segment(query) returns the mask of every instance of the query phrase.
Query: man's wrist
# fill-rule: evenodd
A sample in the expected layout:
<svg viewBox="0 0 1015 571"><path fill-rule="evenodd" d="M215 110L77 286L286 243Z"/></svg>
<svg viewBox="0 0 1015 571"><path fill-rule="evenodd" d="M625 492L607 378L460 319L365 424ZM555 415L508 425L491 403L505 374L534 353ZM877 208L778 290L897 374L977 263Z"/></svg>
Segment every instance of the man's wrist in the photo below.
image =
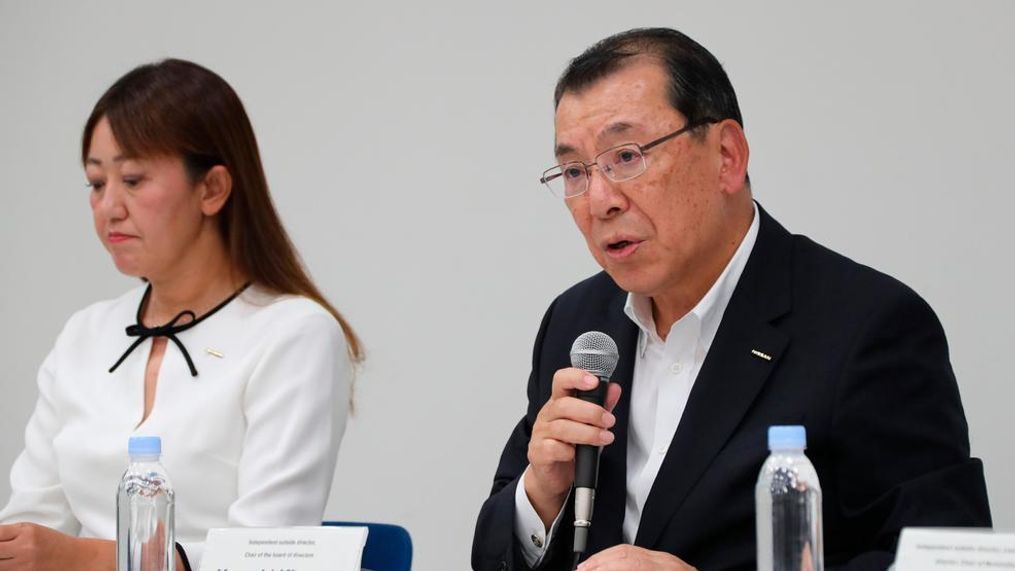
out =
<svg viewBox="0 0 1015 571"><path fill-rule="evenodd" d="M561 494L545 493L541 490L538 484L538 479L534 476L531 467L524 472L522 484L527 497L533 508L544 524L544 528L548 530L560 512L567 497L569 490L564 490Z"/></svg>
<svg viewBox="0 0 1015 571"><path fill-rule="evenodd" d="M540 566L548 554L549 547L557 533L559 526L564 514L564 507L568 501L568 494L559 503L560 507L557 512L552 515L548 524L538 513L526 490L523 476L518 482L514 489L515 509L515 527L514 532L521 555L528 566L534 568ZM530 466L527 471L531 470Z"/></svg>

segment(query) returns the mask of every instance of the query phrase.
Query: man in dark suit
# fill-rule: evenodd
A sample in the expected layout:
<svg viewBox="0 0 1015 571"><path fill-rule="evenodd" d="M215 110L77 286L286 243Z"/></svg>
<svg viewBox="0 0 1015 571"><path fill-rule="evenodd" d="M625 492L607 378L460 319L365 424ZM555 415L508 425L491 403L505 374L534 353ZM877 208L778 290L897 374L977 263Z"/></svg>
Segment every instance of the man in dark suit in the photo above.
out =
<svg viewBox="0 0 1015 571"><path fill-rule="evenodd" d="M754 483L767 453L765 435L770 424L802 424L808 429L808 451L822 484L826 567L848 569L885 569L891 564L899 531L906 526L989 526L991 522L981 463L970 457L966 424L941 325L928 305L906 285L788 232L753 201L747 172L748 150L736 97L725 73L712 54L678 31L653 29L626 32L603 40L571 62L556 89L556 154L559 163L542 178L564 198L595 259L606 270L565 291L547 310L535 343L527 413L510 436L477 523L472 560L474 569L570 569L573 509L569 504L576 443L603 446L587 559L579 569L755 569ZM616 339L621 357L603 408L574 398L574 390L595 387L595 378L569 366L569 346L579 334L592 330L604 331Z"/></svg>

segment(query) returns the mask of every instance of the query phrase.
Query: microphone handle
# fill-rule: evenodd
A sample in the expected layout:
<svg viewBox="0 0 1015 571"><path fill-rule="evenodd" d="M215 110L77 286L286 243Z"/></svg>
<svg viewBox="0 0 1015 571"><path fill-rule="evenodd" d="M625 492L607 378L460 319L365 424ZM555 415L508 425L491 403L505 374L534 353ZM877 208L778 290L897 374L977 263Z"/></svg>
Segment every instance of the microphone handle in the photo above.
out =
<svg viewBox="0 0 1015 571"><path fill-rule="evenodd" d="M599 446L580 444L576 446L575 475L574 486L595 489L597 484ZM604 406L609 383L609 379L600 377L600 382L597 388L586 391L577 391L576 397L584 401Z"/></svg>

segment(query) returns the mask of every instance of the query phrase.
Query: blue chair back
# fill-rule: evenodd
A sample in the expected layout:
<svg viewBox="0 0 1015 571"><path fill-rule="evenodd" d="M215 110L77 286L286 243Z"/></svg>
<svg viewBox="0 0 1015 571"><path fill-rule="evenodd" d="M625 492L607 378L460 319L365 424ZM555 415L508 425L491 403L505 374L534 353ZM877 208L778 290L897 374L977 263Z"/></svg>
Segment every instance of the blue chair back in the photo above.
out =
<svg viewBox="0 0 1015 571"><path fill-rule="evenodd" d="M410 571L412 558L412 544L409 532L403 527L391 524L350 522L342 521L324 521L322 525L327 526L350 527L365 527L369 530L366 545L363 552L361 566L372 571Z"/></svg>

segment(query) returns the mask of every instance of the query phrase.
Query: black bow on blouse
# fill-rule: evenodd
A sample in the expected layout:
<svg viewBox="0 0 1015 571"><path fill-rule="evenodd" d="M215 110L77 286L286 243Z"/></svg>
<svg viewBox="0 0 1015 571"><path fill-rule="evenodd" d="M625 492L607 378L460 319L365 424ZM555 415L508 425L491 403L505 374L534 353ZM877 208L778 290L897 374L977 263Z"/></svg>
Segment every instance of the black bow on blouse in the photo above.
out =
<svg viewBox="0 0 1015 571"><path fill-rule="evenodd" d="M191 309L182 311L166 324L147 328L142 322L142 313L151 292L151 284L149 284L140 302L136 317L136 323L125 327L126 334L131 337L138 337L109 370L110 374L142 343L148 338L165 337L172 341L180 350L185 359L191 374L194 377L198 376L198 372L189 353L186 348L176 335L195 326L224 307L246 289L251 284L247 283L214 308L199 318ZM177 323L182 319L189 316L190 320L182 324Z"/></svg>

